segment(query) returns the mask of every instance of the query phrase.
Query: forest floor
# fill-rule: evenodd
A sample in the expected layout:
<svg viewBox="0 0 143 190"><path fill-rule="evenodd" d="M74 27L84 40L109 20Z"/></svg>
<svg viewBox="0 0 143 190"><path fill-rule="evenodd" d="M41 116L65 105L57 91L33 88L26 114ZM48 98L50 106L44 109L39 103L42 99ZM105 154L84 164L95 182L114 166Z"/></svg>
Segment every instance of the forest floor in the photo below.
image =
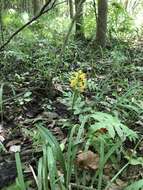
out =
<svg viewBox="0 0 143 190"><path fill-rule="evenodd" d="M15 150L20 149L21 160L24 164L24 176L28 179L32 179L32 174L29 165L30 165L36 170L37 161L41 157L42 153L39 144L39 137L36 132L35 126L37 122L42 122L44 126L50 130L60 143L65 145L67 142L69 128L63 127L63 120L78 123L78 118L76 114L74 115L68 107L68 104L64 103L65 98L64 93L70 91L69 78L69 71L78 70L80 64L82 64L82 70L86 73L88 80L94 83L93 88L95 89L86 89L84 93L82 94L86 104L90 104L95 106L97 111L112 113L117 110L119 116L127 126L138 133L141 139L143 138L143 56L143 45L139 44L137 45L132 45L130 49L123 49L121 53L118 49L110 51L104 56L99 57L95 55L93 59L87 59L92 55L85 52L83 47L82 52L82 56L86 54L86 58L80 58L79 64L77 60L64 70L57 76L49 89L49 87L46 80L40 75L36 69L32 68L14 71L15 73L6 74L2 73L5 78L1 84L1 92L0 96L1 104L0 143L1 141L0 168L0 189L14 182L17 174L14 154ZM129 182L135 181L143 178L143 162L139 162L143 155L143 140L141 140L137 147L135 156L136 164L130 164L128 168L117 178L109 189L116 190L121 190ZM122 158L117 159L116 167L111 164L106 168L105 177L107 179L112 179L112 175L128 161L126 159L122 153ZM132 152L138 141L134 142L127 140L123 146L126 152ZM119 102L114 105L114 102L120 97L125 98ZM133 103L135 99L138 103L138 105ZM95 61L96 62L95 69L94 66ZM92 174L92 170L88 172Z"/></svg>

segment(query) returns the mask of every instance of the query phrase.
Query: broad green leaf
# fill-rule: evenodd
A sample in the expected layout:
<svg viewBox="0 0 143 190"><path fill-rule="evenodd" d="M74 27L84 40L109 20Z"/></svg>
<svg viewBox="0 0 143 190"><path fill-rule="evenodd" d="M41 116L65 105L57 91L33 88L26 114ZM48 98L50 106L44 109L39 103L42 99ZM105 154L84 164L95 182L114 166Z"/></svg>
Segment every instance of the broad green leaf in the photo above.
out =
<svg viewBox="0 0 143 190"><path fill-rule="evenodd" d="M123 190L141 190L143 187L143 179L140 180L135 182L134 182L130 185Z"/></svg>

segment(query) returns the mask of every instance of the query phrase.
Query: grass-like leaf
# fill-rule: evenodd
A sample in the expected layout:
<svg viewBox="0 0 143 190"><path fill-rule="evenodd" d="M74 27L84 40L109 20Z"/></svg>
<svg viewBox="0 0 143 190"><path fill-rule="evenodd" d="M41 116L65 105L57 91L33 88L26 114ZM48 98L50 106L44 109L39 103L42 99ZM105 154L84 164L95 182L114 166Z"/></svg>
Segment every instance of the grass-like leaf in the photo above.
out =
<svg viewBox="0 0 143 190"><path fill-rule="evenodd" d="M51 190L55 190L56 188L56 182L55 184L57 171L56 166L56 162L54 157L52 148L49 146L48 145L47 152L47 161L49 173L50 182Z"/></svg>
<svg viewBox="0 0 143 190"><path fill-rule="evenodd" d="M24 183L24 178L22 170L22 166L20 158L20 156L19 152L16 152L15 155L16 164L18 176L18 183L20 190L26 190L25 181Z"/></svg>
<svg viewBox="0 0 143 190"><path fill-rule="evenodd" d="M56 156L58 161L59 161L61 166L63 170L65 180L66 182L67 173L66 169L65 160L59 144L55 137L54 137L50 131L42 126L42 124L37 124L39 125L36 125L40 132L44 140L52 147L54 147L55 153Z"/></svg>
<svg viewBox="0 0 143 190"><path fill-rule="evenodd" d="M42 158L39 159L38 168L38 190L42 190L42 168L43 162Z"/></svg>

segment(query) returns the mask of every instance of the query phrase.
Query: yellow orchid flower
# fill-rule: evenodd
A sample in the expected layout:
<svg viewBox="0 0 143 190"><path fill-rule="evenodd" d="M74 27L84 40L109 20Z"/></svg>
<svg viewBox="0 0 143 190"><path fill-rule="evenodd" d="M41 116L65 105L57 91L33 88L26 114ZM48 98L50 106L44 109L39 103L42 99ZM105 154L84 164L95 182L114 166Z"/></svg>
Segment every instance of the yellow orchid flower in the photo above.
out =
<svg viewBox="0 0 143 190"><path fill-rule="evenodd" d="M86 74L84 73L80 70L78 71L73 73L73 74L70 80L70 84L71 88L75 89L73 90L79 90L77 91L83 92L85 90L86 86Z"/></svg>

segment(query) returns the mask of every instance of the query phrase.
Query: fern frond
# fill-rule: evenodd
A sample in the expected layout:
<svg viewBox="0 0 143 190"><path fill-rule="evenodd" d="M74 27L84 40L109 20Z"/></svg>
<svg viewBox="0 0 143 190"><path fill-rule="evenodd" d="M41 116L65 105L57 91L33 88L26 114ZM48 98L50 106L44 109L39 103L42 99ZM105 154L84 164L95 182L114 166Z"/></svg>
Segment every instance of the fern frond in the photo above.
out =
<svg viewBox="0 0 143 190"><path fill-rule="evenodd" d="M90 117L94 119L95 121L95 123L91 125L90 129L92 132L96 132L98 130L102 128L106 128L107 129L109 134L112 137L110 138L115 138L115 136L119 136L122 140L126 140L124 139L129 138L130 140L134 140L138 137L137 136L136 132L135 132L127 127L126 125L122 124L118 118L114 116L114 117L110 114L105 113L101 112L95 112L93 115L92 113Z"/></svg>

